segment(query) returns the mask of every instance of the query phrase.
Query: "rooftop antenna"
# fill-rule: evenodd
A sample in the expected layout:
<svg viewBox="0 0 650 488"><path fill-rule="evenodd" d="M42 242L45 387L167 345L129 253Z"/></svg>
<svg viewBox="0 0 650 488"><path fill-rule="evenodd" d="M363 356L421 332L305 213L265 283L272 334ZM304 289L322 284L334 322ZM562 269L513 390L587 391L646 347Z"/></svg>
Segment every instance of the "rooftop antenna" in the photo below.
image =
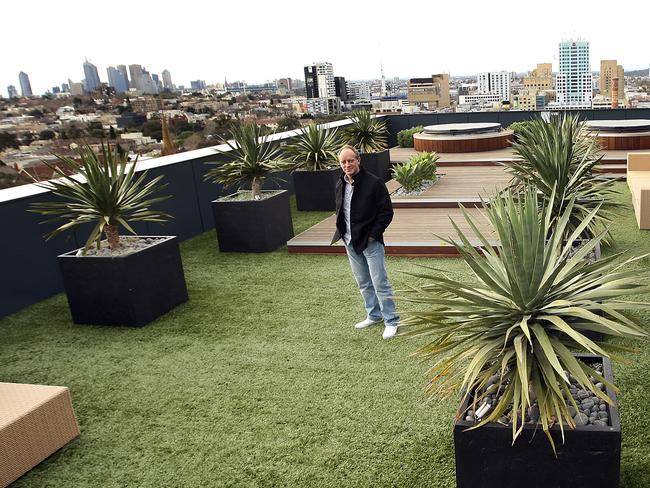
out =
<svg viewBox="0 0 650 488"><path fill-rule="evenodd" d="M381 54L381 42L379 42L380 61L381 79L381 90L380 94L382 97L386 96L387 92L386 91L386 83L384 71L383 62Z"/></svg>

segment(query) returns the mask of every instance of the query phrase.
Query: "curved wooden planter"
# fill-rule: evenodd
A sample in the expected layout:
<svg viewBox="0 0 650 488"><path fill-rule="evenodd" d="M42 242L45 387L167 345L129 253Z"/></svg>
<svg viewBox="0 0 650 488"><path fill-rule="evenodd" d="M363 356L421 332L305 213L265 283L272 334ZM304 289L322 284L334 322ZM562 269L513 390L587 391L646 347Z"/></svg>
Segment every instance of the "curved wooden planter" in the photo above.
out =
<svg viewBox="0 0 650 488"><path fill-rule="evenodd" d="M454 436L457 488L573 488L618 487L620 474L621 426L617 408L609 407L609 423L608 427L588 426L579 426L574 429L565 428L565 441L563 445L560 429L556 424L550 430L556 446L557 458L553 453L546 436L540 427L530 424L524 425L524 431L512 446L512 428L498 423L492 423L473 430L465 430L476 424L463 420L457 421L454 427ZM576 356L587 363L602 362L604 377L613 382L611 362L605 357L581 354ZM616 393L607 387L607 394L617 403ZM466 403L461 406L461 412L468 408Z"/></svg>
<svg viewBox="0 0 650 488"><path fill-rule="evenodd" d="M605 135L601 134L596 137L603 150L629 150L650 149L650 134L636 135L617 134Z"/></svg>
<svg viewBox="0 0 650 488"><path fill-rule="evenodd" d="M154 244L149 247L127 255L111 257L103 256L76 256L74 251L57 256L73 321L78 324L112 325L125 326L143 326L182 303L187 302L188 296L178 242L176 236L165 236L165 240ZM160 236L138 236L142 238Z"/></svg>
<svg viewBox="0 0 650 488"><path fill-rule="evenodd" d="M418 134L414 135L414 148L418 151L430 151L442 153L463 153L478 152L502 149L509 147L512 143L513 139L513 135L512 131L508 131L502 134L489 135L463 136L429 136L428 138L426 134Z"/></svg>

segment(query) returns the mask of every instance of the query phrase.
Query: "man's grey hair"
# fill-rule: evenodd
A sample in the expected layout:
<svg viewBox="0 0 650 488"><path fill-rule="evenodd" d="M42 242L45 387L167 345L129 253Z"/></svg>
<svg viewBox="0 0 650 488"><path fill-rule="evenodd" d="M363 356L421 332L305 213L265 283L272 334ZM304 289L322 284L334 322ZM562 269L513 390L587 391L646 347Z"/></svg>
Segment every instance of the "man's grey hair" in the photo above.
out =
<svg viewBox="0 0 650 488"><path fill-rule="evenodd" d="M359 159L360 161L360 154L358 150L354 147L351 145L345 145L339 150L338 154L339 158L343 151L348 150L352 151L355 155L356 159Z"/></svg>

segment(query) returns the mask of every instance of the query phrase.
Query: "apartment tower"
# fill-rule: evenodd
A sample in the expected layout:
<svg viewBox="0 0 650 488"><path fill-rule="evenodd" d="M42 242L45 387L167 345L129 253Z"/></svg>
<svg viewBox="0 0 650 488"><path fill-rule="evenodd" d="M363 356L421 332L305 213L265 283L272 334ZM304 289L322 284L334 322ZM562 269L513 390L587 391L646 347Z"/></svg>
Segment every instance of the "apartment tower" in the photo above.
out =
<svg viewBox="0 0 650 488"><path fill-rule="evenodd" d="M569 40L560 42L559 47L559 71L556 80L556 97L558 108L569 109L583 109L592 107L593 89L592 90L593 78L590 63L589 42L582 40Z"/></svg>

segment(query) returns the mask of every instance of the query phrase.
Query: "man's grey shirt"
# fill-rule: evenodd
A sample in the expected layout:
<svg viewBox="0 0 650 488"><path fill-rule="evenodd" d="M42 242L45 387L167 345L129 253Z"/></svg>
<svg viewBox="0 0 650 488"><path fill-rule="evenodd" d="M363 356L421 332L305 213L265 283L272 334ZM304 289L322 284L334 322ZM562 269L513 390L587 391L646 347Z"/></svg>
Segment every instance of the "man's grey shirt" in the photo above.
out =
<svg viewBox="0 0 650 488"><path fill-rule="evenodd" d="M345 186L343 202L343 211L346 229L343 239L345 243L349 245L351 240L351 225L350 218L351 202L352 196L354 189L353 185L351 184L345 178Z"/></svg>

